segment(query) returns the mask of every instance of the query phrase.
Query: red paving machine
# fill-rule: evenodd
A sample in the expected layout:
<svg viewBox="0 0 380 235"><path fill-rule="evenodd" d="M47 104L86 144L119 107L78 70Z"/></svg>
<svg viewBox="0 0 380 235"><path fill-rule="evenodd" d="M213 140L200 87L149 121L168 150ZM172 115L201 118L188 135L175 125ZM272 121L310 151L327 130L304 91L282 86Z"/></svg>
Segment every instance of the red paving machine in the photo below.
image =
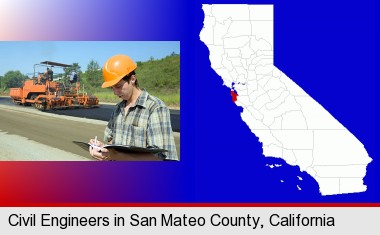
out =
<svg viewBox="0 0 380 235"><path fill-rule="evenodd" d="M26 80L23 86L18 88L10 88L10 96L14 102L23 105L31 105L38 109L43 110L65 109L72 108L86 108L99 107L99 99L95 96L89 95L85 92L80 90L80 83L78 82L66 86L62 81L55 81L53 74L52 68L68 68L73 66L60 63L48 61L44 61L39 64L34 65L34 71L36 70L35 66L43 66L47 68L45 73L39 73L38 76L33 76L30 80Z"/></svg>

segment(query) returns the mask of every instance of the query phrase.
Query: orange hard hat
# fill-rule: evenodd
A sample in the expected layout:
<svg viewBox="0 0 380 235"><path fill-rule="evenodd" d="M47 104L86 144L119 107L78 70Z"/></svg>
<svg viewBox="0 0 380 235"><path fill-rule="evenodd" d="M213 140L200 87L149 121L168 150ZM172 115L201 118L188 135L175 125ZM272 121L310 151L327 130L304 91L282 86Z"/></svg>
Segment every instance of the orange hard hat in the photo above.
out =
<svg viewBox="0 0 380 235"><path fill-rule="evenodd" d="M110 87L116 84L117 83L124 77L133 71L137 68L137 66L134 62L129 56L123 55L114 55L106 61L104 65L102 70L103 74L104 83L102 84L102 88Z"/></svg>

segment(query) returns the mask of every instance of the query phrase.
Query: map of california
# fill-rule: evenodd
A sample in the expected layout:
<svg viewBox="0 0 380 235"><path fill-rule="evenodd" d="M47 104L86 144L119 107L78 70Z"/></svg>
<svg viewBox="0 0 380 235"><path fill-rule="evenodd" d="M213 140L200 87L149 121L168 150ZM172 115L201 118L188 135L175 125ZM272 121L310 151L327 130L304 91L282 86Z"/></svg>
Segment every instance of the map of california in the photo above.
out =
<svg viewBox="0 0 380 235"><path fill-rule="evenodd" d="M211 66L219 76L223 79L224 85L231 89L232 98L236 105L243 108L241 118L258 138L262 145L264 156L280 158L290 165L299 166L300 170L306 172L316 180L322 195L330 195L363 192L368 188L362 181L366 174L367 165L372 161L362 143L321 105L311 97L300 87L276 67L273 63L274 54L273 31L273 5L257 5L219 4L202 6L205 15L203 28L200 33L200 40L208 47Z"/></svg>

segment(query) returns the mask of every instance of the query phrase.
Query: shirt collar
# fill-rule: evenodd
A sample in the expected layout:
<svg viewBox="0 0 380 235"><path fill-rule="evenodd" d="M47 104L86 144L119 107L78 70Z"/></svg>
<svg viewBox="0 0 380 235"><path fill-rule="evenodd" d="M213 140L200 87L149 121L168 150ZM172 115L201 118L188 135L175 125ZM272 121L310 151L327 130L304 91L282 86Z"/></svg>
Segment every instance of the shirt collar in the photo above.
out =
<svg viewBox="0 0 380 235"><path fill-rule="evenodd" d="M147 98L148 100L148 94L146 90L144 88L143 90L142 88L141 93L137 100L135 105L142 106L140 107L146 108Z"/></svg>
<svg viewBox="0 0 380 235"><path fill-rule="evenodd" d="M135 105L134 105L130 107L140 106L144 108L146 108L146 105L148 97L148 93L145 89L141 89L141 93L137 99ZM124 100L122 101L121 101L118 105L120 109L122 109L126 106L126 102L128 101Z"/></svg>

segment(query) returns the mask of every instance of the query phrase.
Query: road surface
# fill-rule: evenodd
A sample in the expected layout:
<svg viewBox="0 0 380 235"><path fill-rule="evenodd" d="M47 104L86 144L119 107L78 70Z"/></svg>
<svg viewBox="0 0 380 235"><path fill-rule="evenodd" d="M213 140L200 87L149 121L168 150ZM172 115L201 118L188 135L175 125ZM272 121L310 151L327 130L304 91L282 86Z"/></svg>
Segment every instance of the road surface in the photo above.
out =
<svg viewBox="0 0 380 235"><path fill-rule="evenodd" d="M102 103L99 108L85 109L77 109L59 110L45 111L48 113L52 113L56 114L76 117L80 117L98 120L104 121L108 121L115 107L115 104L110 104ZM172 128L174 132L180 132L180 110L170 109L170 113ZM0 104L13 107L17 107L21 105L13 103L10 97L6 97L2 96L4 97L0 97ZM27 105L26 109L35 109L32 107Z"/></svg>
<svg viewBox="0 0 380 235"><path fill-rule="evenodd" d="M19 106L12 106L0 104L0 141L2 148L0 155L0 160L17 160L68 161L73 161L93 160L89 154L78 146L72 143L73 140L86 141L96 136L103 138L103 131L107 122L93 119L73 117L44 112L31 108ZM180 151L179 133L175 132L175 138L178 154Z"/></svg>

